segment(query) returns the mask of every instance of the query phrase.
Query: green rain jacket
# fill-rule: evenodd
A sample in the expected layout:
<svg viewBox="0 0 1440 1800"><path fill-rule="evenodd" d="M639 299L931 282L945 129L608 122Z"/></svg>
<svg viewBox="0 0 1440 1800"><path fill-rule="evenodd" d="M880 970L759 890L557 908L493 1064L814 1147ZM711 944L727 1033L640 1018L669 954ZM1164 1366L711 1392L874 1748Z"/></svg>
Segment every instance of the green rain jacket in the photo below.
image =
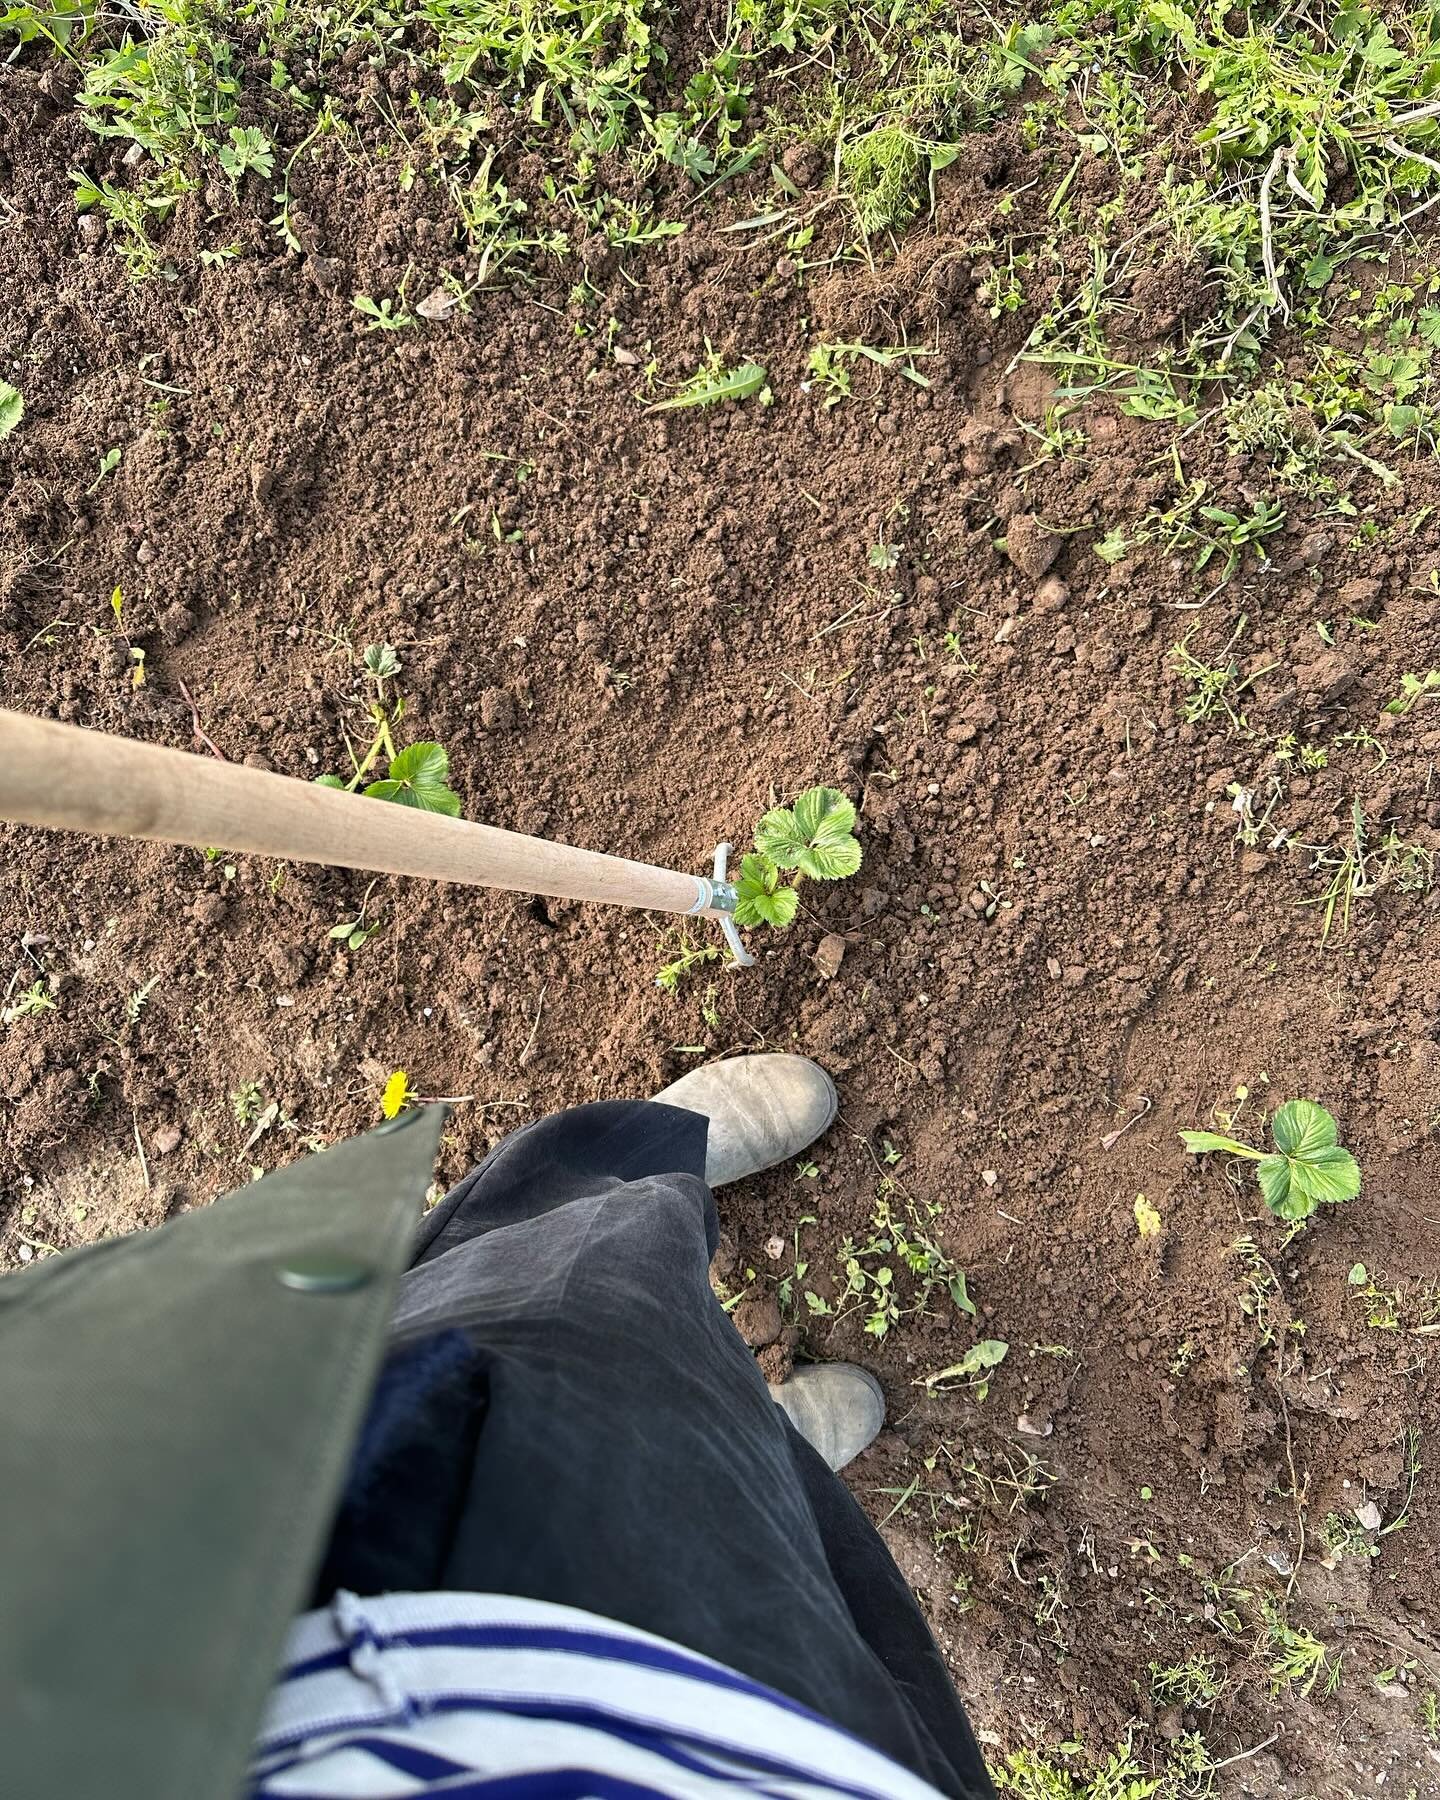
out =
<svg viewBox="0 0 1440 1800"><path fill-rule="evenodd" d="M253 1186L150 1232L96 1244L0 1279L0 1792L19 1800L235 1800L289 1621L305 1606L381 1356L391 1302L423 1203L444 1109L418 1111L273 1174Z"/></svg>

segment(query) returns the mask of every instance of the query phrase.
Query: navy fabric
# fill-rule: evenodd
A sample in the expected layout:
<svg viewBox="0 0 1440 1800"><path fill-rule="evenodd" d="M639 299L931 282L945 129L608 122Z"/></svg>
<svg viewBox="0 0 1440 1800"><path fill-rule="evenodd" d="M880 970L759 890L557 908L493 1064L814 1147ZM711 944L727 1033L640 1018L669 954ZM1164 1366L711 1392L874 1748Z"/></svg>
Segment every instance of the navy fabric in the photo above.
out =
<svg viewBox="0 0 1440 1800"><path fill-rule="evenodd" d="M704 1180L706 1121L698 1114L652 1102L600 1102L548 1117L510 1136L426 1216L396 1302L393 1358L382 1380L315 1599L319 1606L339 1587L362 1593L454 1589L546 1599L624 1622L693 1649L835 1721L959 1800L993 1794L966 1717L911 1592L856 1501L773 1403L753 1358L708 1286L708 1266L719 1236L714 1199Z"/></svg>

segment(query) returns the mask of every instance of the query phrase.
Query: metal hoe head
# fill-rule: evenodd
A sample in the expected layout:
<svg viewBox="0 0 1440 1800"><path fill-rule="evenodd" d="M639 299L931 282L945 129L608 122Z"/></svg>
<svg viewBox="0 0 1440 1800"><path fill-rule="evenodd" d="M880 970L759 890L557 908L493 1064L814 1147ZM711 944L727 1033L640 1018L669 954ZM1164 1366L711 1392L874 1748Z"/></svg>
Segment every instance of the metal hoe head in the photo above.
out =
<svg viewBox="0 0 1440 1800"><path fill-rule="evenodd" d="M696 877L698 896L696 902L690 909L690 915L704 914L716 918L736 966L749 967L754 965L755 959L744 947L733 916L738 897L736 887L727 879L728 861L734 847L726 841L715 848L712 877Z"/></svg>

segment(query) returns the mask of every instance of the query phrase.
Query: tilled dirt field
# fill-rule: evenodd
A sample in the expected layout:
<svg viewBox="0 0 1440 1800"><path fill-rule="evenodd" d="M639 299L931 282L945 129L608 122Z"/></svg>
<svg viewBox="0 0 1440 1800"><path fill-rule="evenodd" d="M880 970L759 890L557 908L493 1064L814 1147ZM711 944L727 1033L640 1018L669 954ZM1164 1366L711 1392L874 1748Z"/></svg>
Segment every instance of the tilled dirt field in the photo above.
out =
<svg viewBox="0 0 1440 1800"><path fill-rule="evenodd" d="M891 1426L850 1475L923 1602L996 1764L1029 1749L1068 1776L1011 1765L1017 1792L1106 1795L1104 1759L1123 1743L1170 1795L1440 1793L1436 1337L1440 1316L1440 974L1434 961L1440 712L1382 709L1440 660L1434 462L1400 458L1395 485L1347 463L1347 510L1301 504L1228 579L1159 543L1111 563L1094 546L1154 503L1172 426L1093 398L1082 457L1039 455L1057 384L1020 355L1033 312L993 313L973 247L1003 199L1040 228L1055 184L1018 129L1002 121L934 177L934 210L890 252L796 275L745 185L687 211L685 233L635 254L592 244L578 301L571 269L494 282L413 330L367 330L350 296L432 288L446 260L432 195L372 157L322 154L296 200L296 248L275 242L252 187L210 183L166 221L174 276L136 283L75 208L69 169L111 166L34 47L0 73L0 372L25 394L24 422L0 447L0 609L6 706L310 778L368 742L366 645L394 646L406 737L444 743L465 816L683 868L817 781L855 798L866 865L852 882L806 889L801 919L744 974L698 960L667 993L654 977L684 946L647 916L4 828L5 1028L0 1033L0 1257L8 1268L203 1204L267 1168L372 1124L390 1071L455 1102L437 1180L446 1185L516 1123L579 1100L652 1091L705 1056L795 1048L836 1073L844 1116L812 1161L725 1196L720 1283L770 1370L797 1354L861 1359L886 1381ZM1186 1157L1176 1133L1229 1114L1254 1142L1275 1103L1302 1095L1328 1106L1365 1174L1362 1194L1291 1239L1240 1167ZM774 400L650 414L643 370L684 377L708 350L765 364ZM815 339L914 346L926 386L861 357L846 402L827 407L807 358ZM1137 343L1173 330L1201 276L1179 266L1131 299ZM1352 843L1357 802L1374 859L1345 919L1316 905ZM1240 617L1229 696L1197 717L1175 644L1222 668ZM1266 487L1264 454L1196 449L1216 487ZM931 1378L984 1338L1009 1345L987 1388ZM865 1331L886 1266L894 1311ZM356 918L375 931L353 950L332 929ZM1159 1211L1159 1235L1137 1232L1138 1194ZM844 940L833 975L815 960L827 934ZM201 240L245 251L202 268ZM978 1318L950 1297L962 1269Z"/></svg>

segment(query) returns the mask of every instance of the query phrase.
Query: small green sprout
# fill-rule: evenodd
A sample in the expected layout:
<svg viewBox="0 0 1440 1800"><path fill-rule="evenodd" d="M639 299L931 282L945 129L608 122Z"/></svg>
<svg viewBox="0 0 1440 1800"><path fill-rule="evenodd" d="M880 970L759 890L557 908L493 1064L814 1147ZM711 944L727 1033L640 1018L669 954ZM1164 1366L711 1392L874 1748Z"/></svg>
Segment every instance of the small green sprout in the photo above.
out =
<svg viewBox="0 0 1440 1800"><path fill-rule="evenodd" d="M418 323L416 316L407 310L396 311L394 301L387 296L378 303L370 296L357 294L352 299L353 306L367 321L367 329L391 332L413 327Z"/></svg>
<svg viewBox="0 0 1440 1800"><path fill-rule="evenodd" d="M111 447L99 458L97 478L86 491L88 496L93 496L121 462L123 453L121 447Z"/></svg>
<svg viewBox="0 0 1440 1800"><path fill-rule="evenodd" d="M693 944L682 931L678 953L673 960L662 964L657 971L655 979L657 987L672 995L678 993L683 983L696 969L720 956L720 946L713 944Z"/></svg>
<svg viewBox="0 0 1440 1800"><path fill-rule="evenodd" d="M1401 694L1387 703L1383 709L1386 714L1404 716L1423 698L1440 688L1440 671L1432 669L1423 676L1408 672L1401 674Z"/></svg>
<svg viewBox="0 0 1440 1800"><path fill-rule="evenodd" d="M5 1008L0 1017L7 1026L24 1019L57 1009L56 1002L43 981L37 981L13 1004Z"/></svg>
<svg viewBox="0 0 1440 1800"><path fill-rule="evenodd" d="M0 440L5 439L16 429L23 419L25 408L24 400L20 391L10 383L0 380Z"/></svg>
<svg viewBox="0 0 1440 1800"><path fill-rule="evenodd" d="M252 1123L259 1117L264 1103L262 1088L258 1082L247 1081L240 1084L231 1096L232 1109L236 1120L242 1125Z"/></svg>
<svg viewBox="0 0 1440 1800"><path fill-rule="evenodd" d="M368 917L368 911L371 894L377 883L372 881L367 887L359 910L356 915L341 920L326 933L329 940L341 942L352 952L360 949L380 930L382 921Z"/></svg>
<svg viewBox="0 0 1440 1800"><path fill-rule="evenodd" d="M770 405L774 395L767 384L768 376L765 366L754 361L746 361L734 369L727 369L717 352L710 348L705 361L695 375L684 383L675 394L646 408L650 413L686 408L711 406L725 401L758 398L762 405Z"/></svg>
<svg viewBox="0 0 1440 1800"><path fill-rule="evenodd" d="M259 128L232 126L229 133L229 143L219 149L218 158L222 168L234 183L238 183L251 170L264 177L270 176L274 169L273 146L269 138Z"/></svg>
<svg viewBox="0 0 1440 1800"><path fill-rule="evenodd" d="M819 786L799 795L792 808L775 808L765 814L755 832L755 852L742 858L735 919L742 926L766 924L782 929L792 922L799 907L798 884L803 877L827 881L848 878L860 868L863 853L853 834L856 817L854 804L836 790ZM794 871L794 884L787 885L781 880L783 871Z"/></svg>
<svg viewBox="0 0 1440 1800"><path fill-rule="evenodd" d="M1293 1100L1282 1105L1271 1119L1270 1129L1275 1148L1270 1154L1230 1137L1207 1131L1180 1131L1185 1149L1193 1154L1224 1153L1257 1163L1257 1178L1266 1203L1277 1216L1291 1222L1310 1217L1321 1204L1337 1204L1353 1198L1360 1192L1361 1174L1352 1154L1339 1145L1336 1121L1326 1109L1310 1100Z"/></svg>

